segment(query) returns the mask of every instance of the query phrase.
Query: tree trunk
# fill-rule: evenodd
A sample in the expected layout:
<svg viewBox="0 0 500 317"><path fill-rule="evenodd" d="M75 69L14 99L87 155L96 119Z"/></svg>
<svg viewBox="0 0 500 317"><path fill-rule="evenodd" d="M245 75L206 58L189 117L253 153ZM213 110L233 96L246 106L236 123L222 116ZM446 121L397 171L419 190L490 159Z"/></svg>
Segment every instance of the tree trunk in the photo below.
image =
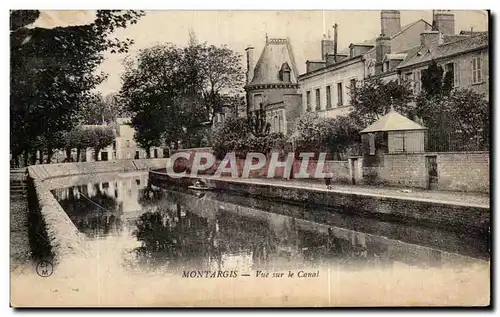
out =
<svg viewBox="0 0 500 317"><path fill-rule="evenodd" d="M53 150L50 146L47 150L47 163L50 164L51 164L53 154Z"/></svg>
<svg viewBox="0 0 500 317"><path fill-rule="evenodd" d="M100 149L96 148L94 148L94 157L95 161L98 161L99 153Z"/></svg>
<svg viewBox="0 0 500 317"><path fill-rule="evenodd" d="M36 155L37 151L35 150L33 150L30 154L30 165L35 165L36 163Z"/></svg>
<svg viewBox="0 0 500 317"><path fill-rule="evenodd" d="M43 156L44 158L43 153L44 155L43 150L44 149L40 149L39 152L39 160L38 158L39 164L43 164Z"/></svg>
<svg viewBox="0 0 500 317"><path fill-rule="evenodd" d="M69 148L69 147L65 149L66 153L66 158L67 162L71 162L71 156L72 148Z"/></svg>
<svg viewBox="0 0 500 317"><path fill-rule="evenodd" d="M20 163L19 160L19 156L17 153L14 157L14 166L15 168L19 168Z"/></svg>
<svg viewBox="0 0 500 317"><path fill-rule="evenodd" d="M29 165L29 154L27 150L24 150L23 155L23 162L25 167Z"/></svg>
<svg viewBox="0 0 500 317"><path fill-rule="evenodd" d="M151 158L150 148L151 149L150 147L149 147L145 149L146 151L146 158L149 159Z"/></svg>
<svg viewBox="0 0 500 317"><path fill-rule="evenodd" d="M79 162L80 160L81 152L81 148L77 148L77 153L76 162Z"/></svg>

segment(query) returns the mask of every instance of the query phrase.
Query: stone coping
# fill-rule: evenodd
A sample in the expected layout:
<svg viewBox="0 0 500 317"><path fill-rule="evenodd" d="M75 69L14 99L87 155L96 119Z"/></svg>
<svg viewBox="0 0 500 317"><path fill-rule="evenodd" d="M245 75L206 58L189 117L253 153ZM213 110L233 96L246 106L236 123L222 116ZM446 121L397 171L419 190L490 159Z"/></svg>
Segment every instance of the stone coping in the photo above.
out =
<svg viewBox="0 0 500 317"><path fill-rule="evenodd" d="M58 188L57 184L64 185L54 180L58 178L66 179L66 183L74 183L73 176L81 175L80 176L93 174L104 175L109 173L143 171L153 168L160 168L166 166L168 159L145 159L141 160L131 160L100 162L87 162L54 164L34 165L28 166L28 174L33 180L36 195L39 205L39 211L44 222L47 234L52 251L54 265L60 262L61 258L72 253L79 253L86 252L87 246L84 235L80 233L67 214L50 191L53 189Z"/></svg>

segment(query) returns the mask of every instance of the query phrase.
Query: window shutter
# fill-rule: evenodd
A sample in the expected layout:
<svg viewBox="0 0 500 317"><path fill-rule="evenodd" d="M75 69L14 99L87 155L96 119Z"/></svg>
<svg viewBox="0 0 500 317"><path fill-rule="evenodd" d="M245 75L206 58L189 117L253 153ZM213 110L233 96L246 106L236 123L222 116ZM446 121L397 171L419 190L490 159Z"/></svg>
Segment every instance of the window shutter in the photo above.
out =
<svg viewBox="0 0 500 317"><path fill-rule="evenodd" d="M455 63L454 61L454 87L458 87L460 84L460 64L457 60Z"/></svg>

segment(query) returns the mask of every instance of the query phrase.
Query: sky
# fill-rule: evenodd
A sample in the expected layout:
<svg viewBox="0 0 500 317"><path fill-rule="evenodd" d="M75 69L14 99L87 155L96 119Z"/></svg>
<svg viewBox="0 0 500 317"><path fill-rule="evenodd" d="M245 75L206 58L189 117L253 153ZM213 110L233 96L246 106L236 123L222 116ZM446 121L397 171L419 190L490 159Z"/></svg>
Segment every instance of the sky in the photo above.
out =
<svg viewBox="0 0 500 317"><path fill-rule="evenodd" d="M320 42L324 34L328 34L334 23L338 24L339 51L345 48L351 43L373 38L380 34L380 10L366 11L167 11L159 10L157 11L147 11L137 24L116 31L113 35L119 38L132 38L135 42L130 51L130 55L136 55L139 50L156 44L169 42L181 46L187 45L189 37L189 31L193 30L199 42L205 42L216 45L225 45L242 55L242 62L245 62L244 49L251 44L255 49L254 60L257 60L265 44L266 33L270 38L289 38L297 65L299 74L305 73L305 60L320 60ZM51 27L58 25L85 24L94 17L92 11L45 11L35 25L42 27ZM119 91L121 84L120 76L123 71L122 61L125 55L106 53L106 58L99 70L109 73L108 79L98 87L103 95ZM488 27L488 17L485 11L452 10L455 16L455 32L458 33L462 30L486 31ZM432 23L432 10L426 11L401 11L401 26L407 25L421 18Z"/></svg>

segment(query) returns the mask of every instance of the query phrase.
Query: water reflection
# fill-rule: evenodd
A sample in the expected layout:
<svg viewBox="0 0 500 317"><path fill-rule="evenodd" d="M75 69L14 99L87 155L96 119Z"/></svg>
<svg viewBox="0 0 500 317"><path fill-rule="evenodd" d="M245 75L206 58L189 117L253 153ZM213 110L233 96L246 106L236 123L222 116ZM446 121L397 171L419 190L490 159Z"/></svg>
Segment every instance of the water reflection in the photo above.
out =
<svg viewBox="0 0 500 317"><path fill-rule="evenodd" d="M422 230L415 228L393 230L393 225L376 222L365 223L362 219L355 219L342 215L316 210L310 206L294 207L246 197L233 196L215 192L199 193L178 188L161 189L147 183L147 175L120 178L104 183L82 185L53 191L56 197L77 227L90 238L104 238L108 236L122 236L137 242L139 246L127 251L134 254L136 266L146 268L161 268L172 272L189 269L204 270L236 270L243 272L253 269L296 268L335 264L355 269L368 266L390 266L397 262L420 266L440 266L449 263L457 263L468 259L426 245L435 235L447 237L448 241L459 244L461 240L446 233ZM388 238L385 233L396 230L397 237L402 235L397 231L409 233L412 244ZM422 245L414 244L415 237L427 242ZM362 228L370 228L370 230L353 230L352 225ZM478 253L485 248L476 242ZM385 234L378 235L377 230Z"/></svg>

